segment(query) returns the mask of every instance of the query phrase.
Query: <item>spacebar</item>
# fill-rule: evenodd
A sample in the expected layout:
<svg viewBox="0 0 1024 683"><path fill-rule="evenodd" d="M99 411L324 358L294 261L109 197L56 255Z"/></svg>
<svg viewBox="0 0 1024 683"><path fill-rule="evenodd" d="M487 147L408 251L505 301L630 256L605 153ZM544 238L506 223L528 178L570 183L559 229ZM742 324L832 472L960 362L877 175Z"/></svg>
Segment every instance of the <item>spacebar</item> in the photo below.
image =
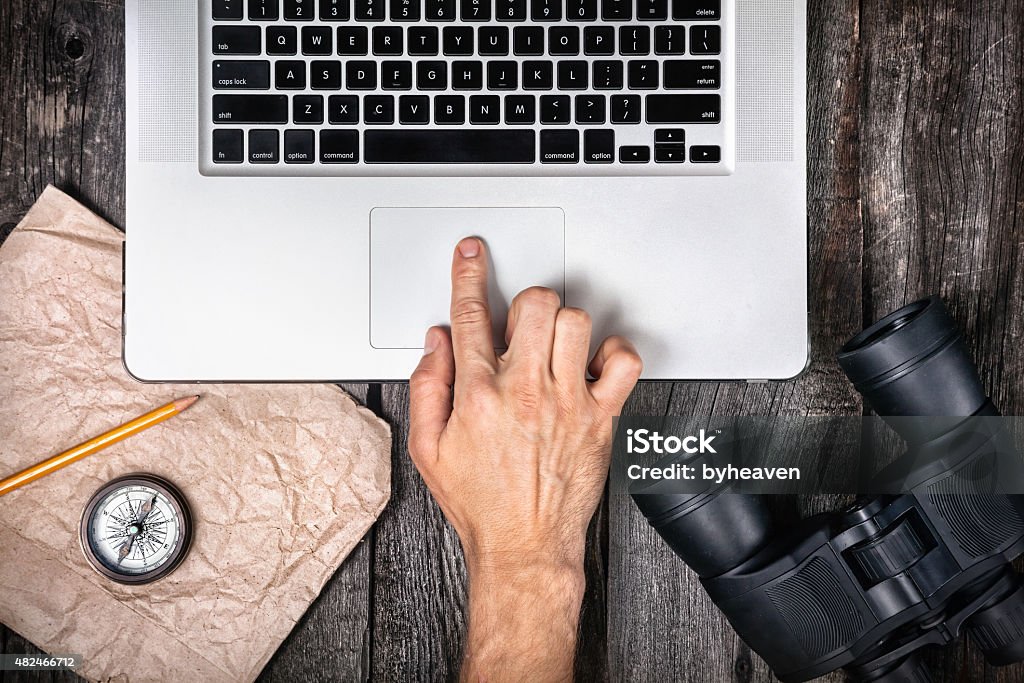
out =
<svg viewBox="0 0 1024 683"><path fill-rule="evenodd" d="M503 163L533 163L535 159L535 132L531 130L369 130L364 133L364 159L366 163L482 164Z"/></svg>

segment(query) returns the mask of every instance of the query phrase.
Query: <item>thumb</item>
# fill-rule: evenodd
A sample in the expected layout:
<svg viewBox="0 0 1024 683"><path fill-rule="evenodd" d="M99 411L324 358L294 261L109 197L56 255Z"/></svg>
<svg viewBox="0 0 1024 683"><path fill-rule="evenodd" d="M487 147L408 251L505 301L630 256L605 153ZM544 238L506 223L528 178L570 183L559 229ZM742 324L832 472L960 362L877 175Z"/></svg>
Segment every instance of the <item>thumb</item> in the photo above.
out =
<svg viewBox="0 0 1024 683"><path fill-rule="evenodd" d="M410 424L408 442L409 452L417 467L433 462L437 457L439 440L452 411L452 388L455 372L454 357L451 338L447 331L439 327L433 327L428 330L424 344L424 355L410 379Z"/></svg>

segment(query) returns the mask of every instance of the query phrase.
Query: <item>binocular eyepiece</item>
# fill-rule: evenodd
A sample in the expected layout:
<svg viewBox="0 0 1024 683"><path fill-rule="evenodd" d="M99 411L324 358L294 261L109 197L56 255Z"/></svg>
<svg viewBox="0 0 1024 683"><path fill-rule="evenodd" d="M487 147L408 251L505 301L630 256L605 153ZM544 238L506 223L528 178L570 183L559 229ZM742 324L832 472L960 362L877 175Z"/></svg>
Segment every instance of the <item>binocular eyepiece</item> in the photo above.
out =
<svg viewBox="0 0 1024 683"><path fill-rule="evenodd" d="M630 490L637 505L664 540L701 578L702 584L744 640L760 654L782 681L804 681L843 667L860 681L929 681L919 654L922 647L947 644L966 630L995 666L1024 661L1024 584L1008 563L1024 551L1024 503L1021 496L971 493L956 483L976 455L966 451L951 467L921 474L903 494L861 499L852 510L815 516L783 530L776 528L763 496L733 493L726 483L695 494L672 493L672 482L656 482ZM974 415L999 415L987 397L962 336L938 296L903 307L851 339L838 353L839 364L865 400L912 448L956 449L964 440L942 438Z"/></svg>

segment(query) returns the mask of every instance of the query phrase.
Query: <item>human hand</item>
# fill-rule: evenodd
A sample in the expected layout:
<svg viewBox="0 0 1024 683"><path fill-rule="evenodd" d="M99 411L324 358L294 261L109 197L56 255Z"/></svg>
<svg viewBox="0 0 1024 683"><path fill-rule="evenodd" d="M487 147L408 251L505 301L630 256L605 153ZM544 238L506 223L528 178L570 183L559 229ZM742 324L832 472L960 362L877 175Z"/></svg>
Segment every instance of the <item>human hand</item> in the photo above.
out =
<svg viewBox="0 0 1024 683"><path fill-rule="evenodd" d="M623 338L608 337L588 364L592 321L579 309L563 308L555 291L534 287L519 294L510 305L506 335L508 350L499 356L494 352L487 294L487 262L482 243L474 237L460 241L452 265L451 334L439 327L428 330L422 361L410 381L410 455L442 510L461 539L470 577L470 650L474 642L474 615L480 606L474 596L486 590L489 606L510 592L526 593L535 617L549 607L560 609L558 624L570 626L573 643L583 585L583 558L587 526L601 497L609 465L613 415L618 414L641 373L642 363L634 348ZM551 634L541 635L541 647L551 647ZM524 595L508 596L514 604L523 604ZM587 382L587 368L597 381Z"/></svg>

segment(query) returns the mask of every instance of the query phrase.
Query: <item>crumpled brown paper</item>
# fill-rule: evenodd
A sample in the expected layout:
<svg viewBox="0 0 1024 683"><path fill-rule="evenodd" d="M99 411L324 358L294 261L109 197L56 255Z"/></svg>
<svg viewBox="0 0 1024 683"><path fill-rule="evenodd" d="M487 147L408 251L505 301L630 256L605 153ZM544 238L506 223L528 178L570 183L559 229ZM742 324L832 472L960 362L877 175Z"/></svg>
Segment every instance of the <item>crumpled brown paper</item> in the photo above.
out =
<svg viewBox="0 0 1024 683"><path fill-rule="evenodd" d="M143 385L129 378L120 361L121 233L51 186L0 248L0 477L8 475L177 397L200 393L204 397L185 413L0 498L0 620L50 653L84 655L79 674L94 680L137 681L252 681L342 561L375 520L390 495L390 432L386 424L331 385ZM177 485L188 499L196 524L191 553L173 574L146 586L123 586L103 578L87 564L79 544L79 521L88 498L105 482L132 471L159 474Z"/></svg>

